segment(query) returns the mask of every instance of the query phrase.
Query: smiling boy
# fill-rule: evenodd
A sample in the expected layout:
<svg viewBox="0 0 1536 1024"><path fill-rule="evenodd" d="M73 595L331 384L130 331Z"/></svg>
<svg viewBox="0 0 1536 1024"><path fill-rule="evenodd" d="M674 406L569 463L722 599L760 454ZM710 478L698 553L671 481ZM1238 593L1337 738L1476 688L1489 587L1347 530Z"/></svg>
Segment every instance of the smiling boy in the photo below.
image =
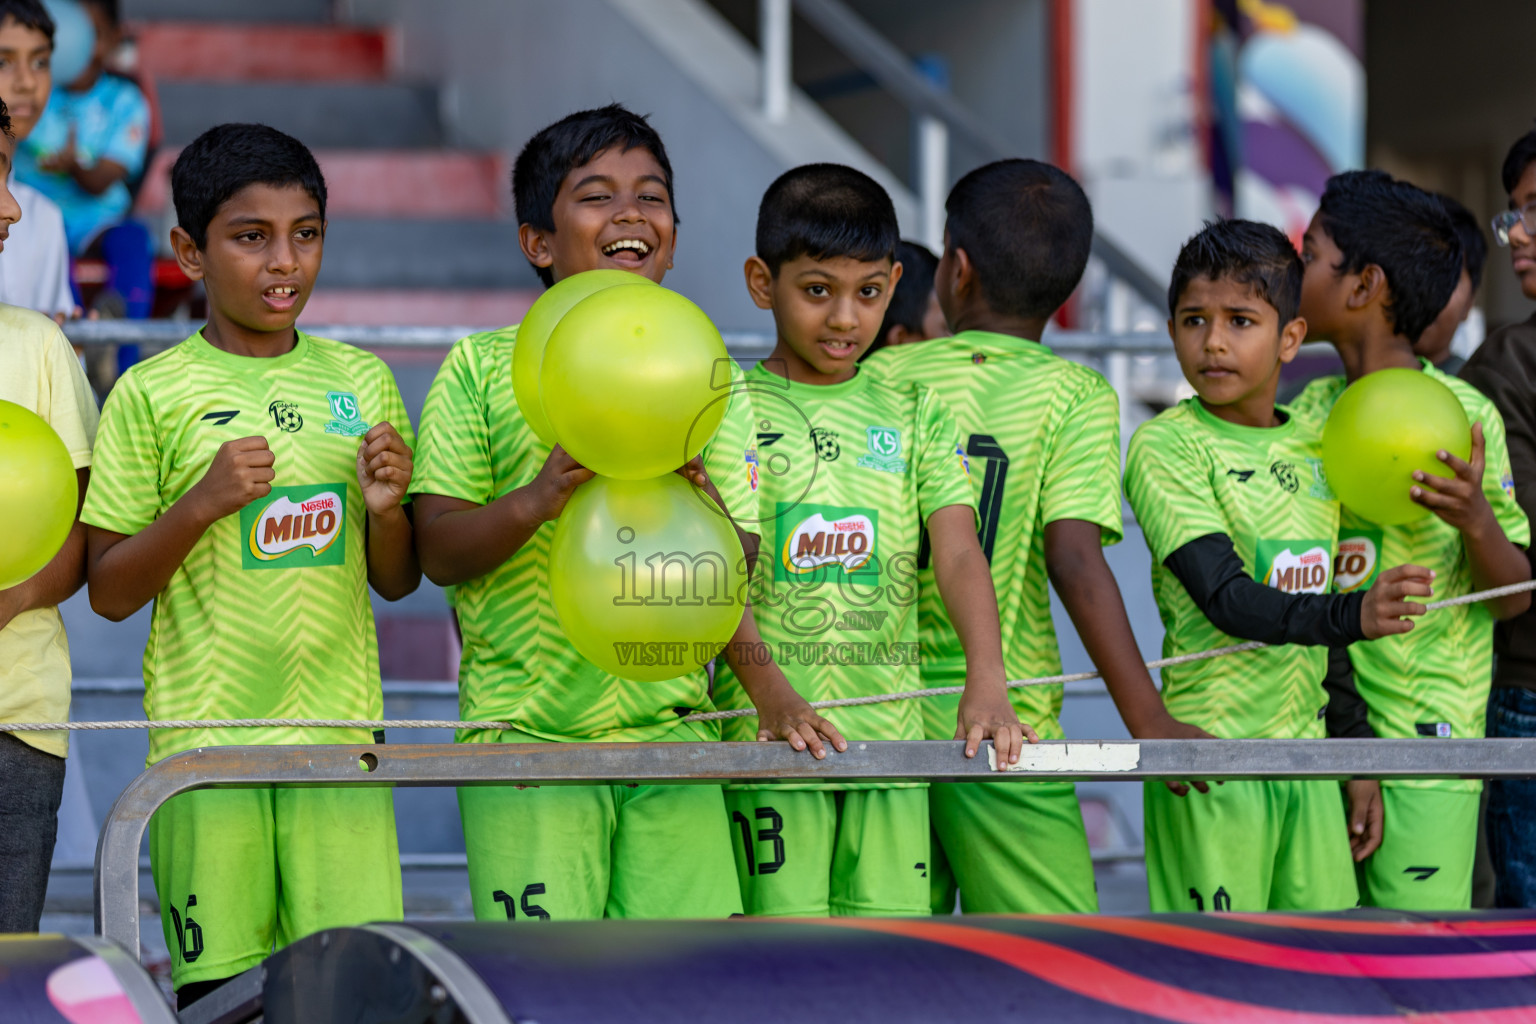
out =
<svg viewBox="0 0 1536 1024"><path fill-rule="evenodd" d="M1162 670L1162 700L1173 717L1221 738L1306 738L1324 735L1326 648L1412 629L1402 617L1425 611L1408 596L1429 596L1431 573L1411 566L1385 571L1367 593L1330 594L1340 507L1321 472L1320 433L1274 404L1282 366L1293 359L1308 326L1297 314L1303 273L1301 261L1283 233L1269 225L1235 220L1212 223L1186 243L1176 261L1169 290L1169 330L1181 368L1197 394L1140 427L1130 442L1124 487L1153 554L1153 591L1165 628L1165 658L1256 639L1274 646ZM1191 794L1185 784L1144 784L1148 882L1153 911L1331 910L1353 907L1358 899L1350 852L1361 860L1373 850L1379 836L1348 836L1338 784L1330 780L1232 781Z"/></svg>
<svg viewBox="0 0 1536 1024"><path fill-rule="evenodd" d="M212 128L185 148L171 171L177 223L171 238L181 269L208 291L209 319L192 338L132 368L118 381L105 406L96 454L97 468L85 503L90 601L97 612L116 622L155 601L144 665L146 715L151 719L378 719L383 715L377 644L368 590L394 601L414 591L420 578L405 501L411 474L410 426L391 372L376 356L295 329L321 266L327 191L317 163L301 142L266 126L230 124ZM167 802L150 823L150 853L179 1003L184 1006L286 943L323 928L398 918L402 909L397 841L388 789L263 788L194 791ZM159 729L150 734L149 763L196 746L275 743L365 743L383 738L357 729Z"/></svg>
<svg viewBox="0 0 1536 1024"><path fill-rule="evenodd" d="M461 732L460 742L698 741L719 739L718 722L683 722L685 715L713 709L708 674L701 668L673 680L640 684L610 675L577 654L561 628L549 595L552 527L575 488L593 476L561 449L540 442L518 407L509 376L517 326L462 338L448 355L426 400L417 480L418 542L424 571L438 585L453 585L464 645L460 669L460 707L463 720L511 721L515 729ZM525 921L615 917L724 917L741 910L719 786L467 787L459 791L474 911L478 919ZM513 187L522 251L546 285L591 269L623 269L660 283L672 264L676 235L672 172L661 138L645 119L616 105L573 114L535 134L515 161ZM689 472L736 521L750 528L758 519L750 404L736 387L720 430L703 453L703 473ZM769 664L744 667L759 716L758 739L787 738L795 748L824 756L824 741L842 747L842 739ZM749 610L734 640L752 646L759 638Z"/></svg>

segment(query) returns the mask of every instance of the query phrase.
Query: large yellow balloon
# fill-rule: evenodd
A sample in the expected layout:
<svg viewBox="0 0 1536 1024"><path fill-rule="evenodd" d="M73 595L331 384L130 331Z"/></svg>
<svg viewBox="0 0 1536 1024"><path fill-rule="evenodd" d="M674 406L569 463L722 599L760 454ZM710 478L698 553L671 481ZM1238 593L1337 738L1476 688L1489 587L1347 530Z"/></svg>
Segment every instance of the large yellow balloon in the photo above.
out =
<svg viewBox="0 0 1536 1024"><path fill-rule="evenodd" d="M715 505L680 476L670 473L650 480L624 481L599 476L577 488L557 523L550 552L551 598L564 633L582 656L610 673L636 681L659 681L684 675L713 658L734 633L743 616L747 585L743 551L732 523Z"/></svg>
<svg viewBox="0 0 1536 1024"><path fill-rule="evenodd" d="M20 405L0 400L0 589L8 589L27 580L45 566L61 549L73 524L78 502L78 484L75 469L63 442L43 419Z"/></svg>
<svg viewBox="0 0 1536 1024"><path fill-rule="evenodd" d="M1399 525L1432 514L1409 497L1415 469L1446 478L1455 475L1436 455L1441 449L1467 460L1471 452L1470 425L1461 403L1448 387L1421 371L1397 367L1368 374L1349 386L1333 407L1323 431L1322 448L1324 468L1333 491L1348 509L1380 525Z"/></svg>
<svg viewBox="0 0 1536 1024"><path fill-rule="evenodd" d="M513 353L512 377L515 397L525 419L540 439L552 446L555 442L555 435L544 409L539 387L540 370L550 334L563 316L576 304L596 292L618 285L654 285L649 279L624 270L598 269L577 274L555 283L536 300L519 326Z"/></svg>
<svg viewBox="0 0 1536 1024"><path fill-rule="evenodd" d="M560 444L581 464L604 476L633 480L652 478L674 470L698 454L715 433L726 411L730 381L728 355L719 333L702 310L681 295L661 287L612 287L582 300L563 317L550 337L540 377L544 406Z"/></svg>

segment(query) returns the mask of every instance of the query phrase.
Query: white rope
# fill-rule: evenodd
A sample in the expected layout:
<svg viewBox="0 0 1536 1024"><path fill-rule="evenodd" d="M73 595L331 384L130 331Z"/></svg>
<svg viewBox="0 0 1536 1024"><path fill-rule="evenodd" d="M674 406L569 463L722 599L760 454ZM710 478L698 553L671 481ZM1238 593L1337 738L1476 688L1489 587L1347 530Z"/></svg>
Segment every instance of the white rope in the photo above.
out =
<svg viewBox="0 0 1536 1024"><path fill-rule="evenodd" d="M510 730L514 723L494 721L415 720L244 719L217 720L134 720L49 723L0 723L0 732L127 730L138 729L291 728L424 729L481 729ZM964 686L949 686L813 702L810 706L815 709L857 706L961 694ZM1146 662L1146 669L1161 669L1261 649L1271 645L1256 641ZM1426 604L1426 612L1514 595L1536 589L1536 579ZM1006 685L1011 689L1062 684L1101 678L1099 671L1092 671L1009 681ZM755 709L731 709L689 715L680 720L686 722L708 721L757 716Z"/></svg>

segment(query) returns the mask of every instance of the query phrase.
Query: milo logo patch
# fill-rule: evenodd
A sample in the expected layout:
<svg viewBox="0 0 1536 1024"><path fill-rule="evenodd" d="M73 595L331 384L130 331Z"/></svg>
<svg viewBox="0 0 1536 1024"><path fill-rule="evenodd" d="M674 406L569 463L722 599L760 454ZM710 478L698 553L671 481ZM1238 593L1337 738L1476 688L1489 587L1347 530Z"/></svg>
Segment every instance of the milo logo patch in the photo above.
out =
<svg viewBox="0 0 1536 1024"><path fill-rule="evenodd" d="M346 500L347 490L345 484L323 484L276 488L264 499L253 503L241 511L242 547L242 566L247 569L300 568L342 564L345 557Z"/></svg>
<svg viewBox="0 0 1536 1024"><path fill-rule="evenodd" d="M1341 594L1368 588L1373 583L1378 570L1382 536L1379 530L1341 532L1335 563L1335 587Z"/></svg>
<svg viewBox="0 0 1536 1024"><path fill-rule="evenodd" d="M1260 539L1256 547L1257 581L1287 593L1326 593L1329 587L1331 578L1331 557L1327 541L1313 540L1274 541Z"/></svg>
<svg viewBox="0 0 1536 1024"><path fill-rule="evenodd" d="M785 579L816 574L857 578L878 576L877 541L877 514L869 510L800 504L791 511L781 509L779 555L775 565L775 579Z"/></svg>

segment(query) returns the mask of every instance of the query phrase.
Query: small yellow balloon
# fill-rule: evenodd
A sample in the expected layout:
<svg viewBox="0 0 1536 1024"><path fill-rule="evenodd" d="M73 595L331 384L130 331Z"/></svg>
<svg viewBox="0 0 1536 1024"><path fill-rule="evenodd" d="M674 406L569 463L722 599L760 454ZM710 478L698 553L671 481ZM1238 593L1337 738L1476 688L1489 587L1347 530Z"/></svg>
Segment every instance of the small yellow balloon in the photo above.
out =
<svg viewBox="0 0 1536 1024"><path fill-rule="evenodd" d="M64 443L43 419L20 405L0 400L0 522L0 590L21 584L42 569L61 549L73 525L78 499L78 483L74 466Z"/></svg>
<svg viewBox="0 0 1536 1024"><path fill-rule="evenodd" d="M743 551L732 523L714 502L675 473L646 480L627 481L598 476L577 488L557 522L550 553L551 598L565 636L586 659L616 676L642 682L672 679L695 670L716 655L739 627L745 608L747 584Z"/></svg>
<svg viewBox="0 0 1536 1024"><path fill-rule="evenodd" d="M576 304L596 292L619 285L655 285L648 279L625 270L599 269L577 274L555 283L535 301L519 326L513 353L512 375L514 394L525 419L543 443L554 446L555 435L544 408L539 389L540 371L550 334L563 316Z"/></svg>
<svg viewBox="0 0 1536 1024"><path fill-rule="evenodd" d="M730 396L730 360L718 330L697 306L679 294L660 287L612 287L582 300L563 317L550 337L539 380L545 408L560 445L581 464L604 476L631 480L648 479L675 470L700 453L722 422Z"/></svg>
<svg viewBox="0 0 1536 1024"><path fill-rule="evenodd" d="M1414 470L1441 477L1455 475L1436 455L1442 449L1466 461L1471 453L1470 425L1463 407L1451 389L1420 370L1393 368L1370 373L1349 386L1336 402L1325 425L1322 440L1323 463L1329 484L1344 506L1366 519L1385 526L1404 524L1432 514L1429 509L1410 499Z"/></svg>

